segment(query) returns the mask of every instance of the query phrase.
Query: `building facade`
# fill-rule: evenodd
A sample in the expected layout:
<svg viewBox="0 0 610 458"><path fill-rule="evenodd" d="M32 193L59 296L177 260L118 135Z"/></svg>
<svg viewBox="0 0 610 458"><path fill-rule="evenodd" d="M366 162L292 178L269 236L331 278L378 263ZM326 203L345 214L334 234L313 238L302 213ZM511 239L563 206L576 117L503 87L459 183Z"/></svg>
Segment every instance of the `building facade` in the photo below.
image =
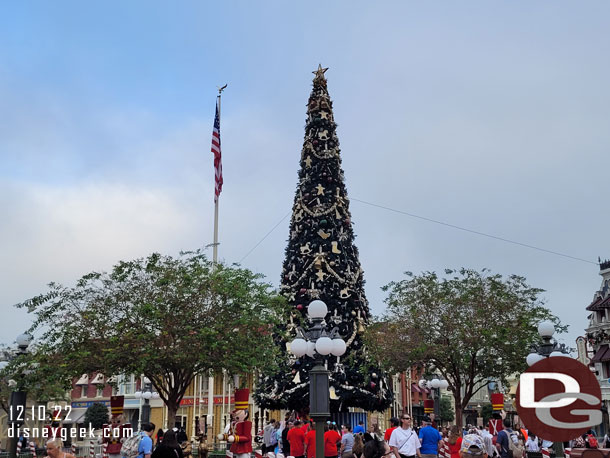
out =
<svg viewBox="0 0 610 458"><path fill-rule="evenodd" d="M608 410L610 406L610 261L600 262L600 270L599 274L602 278L600 289L594 293L593 301L587 306L589 324L586 330L585 338L579 345L584 363L588 360L600 383L602 395L602 407L603 421L598 429L597 433L602 436L607 432L609 423Z"/></svg>

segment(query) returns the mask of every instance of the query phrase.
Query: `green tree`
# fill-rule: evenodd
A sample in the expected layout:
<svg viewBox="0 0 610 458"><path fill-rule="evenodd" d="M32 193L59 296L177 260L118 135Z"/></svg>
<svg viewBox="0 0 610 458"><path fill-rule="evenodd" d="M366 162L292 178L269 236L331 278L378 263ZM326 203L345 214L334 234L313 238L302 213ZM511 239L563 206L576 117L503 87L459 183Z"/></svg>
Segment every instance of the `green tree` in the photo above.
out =
<svg viewBox="0 0 610 458"><path fill-rule="evenodd" d="M490 378L505 381L508 375L523 371L527 366L525 360L532 344L538 342L537 324L542 320L551 319L559 332L565 331L566 326L560 326L559 321L543 304L539 297L543 290L529 286L524 277L513 275L504 278L498 274L492 274L486 269L479 271L463 268L459 271L445 270L447 278L440 278L435 272L426 272L418 276L408 272L404 280L389 283L383 289L388 292L386 314L367 330L366 343L385 366L397 373L418 364L439 372L448 382L455 401L457 425L462 425L462 411L476 392L484 387Z"/></svg>
<svg viewBox="0 0 610 458"><path fill-rule="evenodd" d="M491 404L484 404L482 407L481 412L481 416L483 419L483 423L487 425L492 416L493 410L493 408Z"/></svg>
<svg viewBox="0 0 610 458"><path fill-rule="evenodd" d="M177 258L153 254L145 258L119 263L108 273L92 272L82 277L73 288L51 283L48 292L17 305L37 315L31 331L42 331L36 356L42 362L36 373L55 371L55 377L67 384L82 373L101 372L105 374L145 374L168 408L168 424L174 424L175 414L186 390L196 374L216 373L224 369L231 374L242 374L257 368L268 373L274 372L277 350L272 338L276 325L284 319L284 301L273 292L270 285L261 281L262 276L237 266L214 265L200 251L183 253Z"/></svg>
<svg viewBox="0 0 610 458"><path fill-rule="evenodd" d="M0 408L8 414L10 395L13 390L20 390L25 391L30 402L46 403L50 401L69 401L68 390L71 384L66 384L57 377L52 365L43 363L42 368L40 362L33 353L23 354L16 354L12 349L2 348L0 352L5 360L11 360L0 371ZM9 381L13 381L15 386L9 386ZM38 375L35 377L30 376L34 371Z"/></svg>
<svg viewBox="0 0 610 458"><path fill-rule="evenodd" d="M108 424L109 420L108 408L103 404L95 402L86 409L84 420L85 424L91 424L93 429L101 429L104 424Z"/></svg>
<svg viewBox="0 0 610 458"><path fill-rule="evenodd" d="M453 421L455 417L453 408L452 407L450 399L443 395L440 399L439 409L440 419L441 423L448 423Z"/></svg>

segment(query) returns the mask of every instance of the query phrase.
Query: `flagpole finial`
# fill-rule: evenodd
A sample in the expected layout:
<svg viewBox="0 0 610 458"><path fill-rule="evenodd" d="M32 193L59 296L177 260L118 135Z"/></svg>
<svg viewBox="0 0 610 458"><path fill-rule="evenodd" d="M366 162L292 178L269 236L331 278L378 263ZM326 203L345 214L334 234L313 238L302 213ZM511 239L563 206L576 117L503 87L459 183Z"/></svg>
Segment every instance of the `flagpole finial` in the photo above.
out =
<svg viewBox="0 0 610 458"><path fill-rule="evenodd" d="M225 86L219 87L217 86L219 94L220 95L224 89L229 85L227 84L223 85Z"/></svg>

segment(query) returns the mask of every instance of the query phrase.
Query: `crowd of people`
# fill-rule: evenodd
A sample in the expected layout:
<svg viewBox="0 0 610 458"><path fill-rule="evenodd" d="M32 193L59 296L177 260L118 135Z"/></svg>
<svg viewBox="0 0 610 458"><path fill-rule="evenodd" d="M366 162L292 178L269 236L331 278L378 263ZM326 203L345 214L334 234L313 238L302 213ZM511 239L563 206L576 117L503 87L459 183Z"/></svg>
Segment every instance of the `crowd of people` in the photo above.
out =
<svg viewBox="0 0 610 458"><path fill-rule="evenodd" d="M553 456L553 443L540 438L525 429L513 427L509 418L504 418L502 429L495 434L490 433L488 426L482 426L461 428L457 426L437 428L429 417L423 417L420 427L413 427L411 415L404 414L399 418L391 418L390 427L382 434L376 424L366 429L363 421L353 428L348 424L339 426L332 422L327 422L324 427L324 458L438 458L439 456L449 458L466 458L470 456L481 458L531 458L539 456L544 448ZM286 419L284 423L271 419L262 432L262 454L267 458L293 457L298 458L315 458L316 450L314 425L312 421L303 422L295 419ZM564 443L564 447L579 448L594 448L610 446L610 439L606 435L599 445L592 430L568 443Z"/></svg>
<svg viewBox="0 0 610 458"><path fill-rule="evenodd" d="M540 438L525 429L514 427L508 418L503 419L503 428L494 435L484 426L460 428L456 426L437 428L429 417L424 417L419 427L412 426L412 418L408 413L392 419L389 426L383 434L376 423L366 428L363 421L353 428L348 424L338 425L334 422L325 422L323 443L325 458L461 458L533 458L538 456L543 449L552 450L553 443ZM314 422L288 418L282 422L271 419L262 431L262 453L265 458L316 458L316 434ZM190 458L193 453L192 446L183 428L176 428L165 431L159 429L154 439L155 424L144 422L138 435L137 458ZM593 430L563 445L572 448L610 448L610 439L607 434L599 444ZM61 452L61 441L53 440L47 443L48 458L74 458L71 454ZM201 434L198 438L197 457L207 458L208 452L207 437ZM110 458L121 458L120 450L108 449Z"/></svg>

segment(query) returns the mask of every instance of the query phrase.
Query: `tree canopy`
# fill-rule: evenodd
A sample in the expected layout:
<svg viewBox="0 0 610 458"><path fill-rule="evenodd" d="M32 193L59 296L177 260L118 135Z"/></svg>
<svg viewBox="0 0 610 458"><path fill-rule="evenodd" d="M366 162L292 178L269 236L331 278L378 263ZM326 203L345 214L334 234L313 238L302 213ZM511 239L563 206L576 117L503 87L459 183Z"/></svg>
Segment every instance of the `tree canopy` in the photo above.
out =
<svg viewBox="0 0 610 458"><path fill-rule="evenodd" d="M370 348L386 367L395 371L402 371L414 366L421 366L439 373L449 382L449 388L455 400L457 422L461 425L461 414L474 394L492 379L506 382L506 377L527 368L525 360L532 344L538 342L537 324L544 319L552 319L559 331L565 330L538 297L544 290L528 285L524 277L512 275L505 278L486 269L479 271L463 268L457 271L445 270L446 278L440 278L435 272L427 272L417 275L407 272L404 280L389 283L383 289L388 292L386 314L367 330L366 340Z"/></svg>
<svg viewBox="0 0 610 458"><path fill-rule="evenodd" d="M257 368L270 373L274 372L277 348L273 345L272 334L285 313L284 302L259 275L238 266L213 265L200 251L183 253L177 258L154 253L146 258L120 262L108 273L93 272L83 276L73 288L51 283L49 291L17 305L37 315L30 332L40 331L36 358L46 363L40 365L40 370L52 368L57 376L69 385L73 377L84 373L101 372L107 375L128 374L145 374L168 407L170 425L184 393L196 374L225 370L232 374L240 374Z"/></svg>
<svg viewBox="0 0 610 458"><path fill-rule="evenodd" d="M100 429L105 424L109 423L108 407L101 403L96 402L87 408L84 419L85 424L91 424L92 428L96 429Z"/></svg>

